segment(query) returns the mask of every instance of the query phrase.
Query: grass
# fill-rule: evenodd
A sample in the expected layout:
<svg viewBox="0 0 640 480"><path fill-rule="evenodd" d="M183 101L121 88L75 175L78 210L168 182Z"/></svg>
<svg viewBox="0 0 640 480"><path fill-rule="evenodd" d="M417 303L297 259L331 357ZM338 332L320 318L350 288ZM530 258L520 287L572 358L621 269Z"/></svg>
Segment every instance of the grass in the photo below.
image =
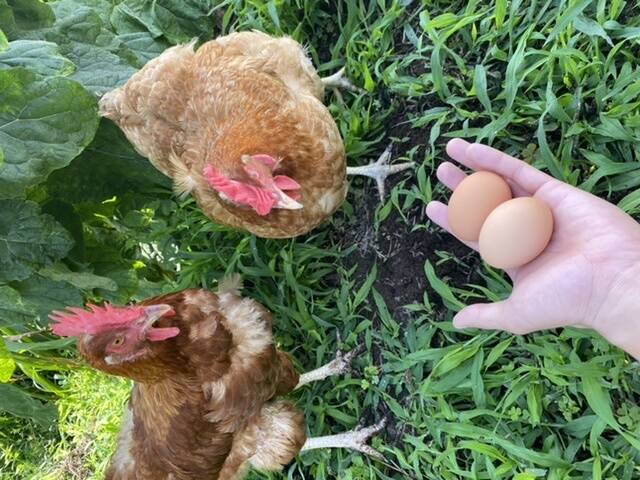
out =
<svg viewBox="0 0 640 480"><path fill-rule="evenodd" d="M43 438L23 425L14 430L15 438L20 438L19 434L26 430L31 434L20 442L18 448L8 446L9 440L4 448L8 451L11 447L21 458L19 467L5 478L17 478L45 480L102 478L112 452L115 447L117 435L132 383L124 379L107 376L93 370L83 368L66 377L61 385L70 392L57 402L60 414L58 438L50 436Z"/></svg>
<svg viewBox="0 0 640 480"><path fill-rule="evenodd" d="M366 162L394 139L395 159L409 158L420 163L413 176L405 175L379 207L369 199L375 191L369 183L355 183L341 212L328 225L305 237L287 241L262 240L211 224L189 199L180 203L166 190L143 196L135 192L102 217L87 207L96 246L113 245L135 264L139 286L135 299L152 292L198 286L212 287L225 273L242 272L248 293L276 313L275 332L281 347L291 352L301 369L314 368L332 357L336 348L367 347L356 363L356 375L316 384L295 396L314 435L338 432L385 415L394 417L387 432L374 443L386 456L388 466L346 451L316 452L300 457L281 474L252 473L250 478L377 479L640 479L640 373L628 357L588 331L569 329L517 337L499 333L456 332L450 322L453 313L467 303L500 299L509 294L509 283L427 222L423 203L446 195L433 177L447 139L456 136L487 142L521 157L561 179L615 202L632 215L640 214L640 60L640 10L633 2L594 0L431 1L357 0L330 2L319 0L228 0L219 3L218 31L255 28L276 34L289 34L308 46L321 73L331 73L345 62L352 80L366 88L367 94L329 98L352 164ZM60 431L44 432L29 421L0 416L0 478L99 478L112 449L127 384L81 369L56 379L66 393L59 399ZM108 276L125 275L105 260L98 273ZM416 259L411 271L404 270L407 257ZM129 301L126 290L113 300Z"/></svg>

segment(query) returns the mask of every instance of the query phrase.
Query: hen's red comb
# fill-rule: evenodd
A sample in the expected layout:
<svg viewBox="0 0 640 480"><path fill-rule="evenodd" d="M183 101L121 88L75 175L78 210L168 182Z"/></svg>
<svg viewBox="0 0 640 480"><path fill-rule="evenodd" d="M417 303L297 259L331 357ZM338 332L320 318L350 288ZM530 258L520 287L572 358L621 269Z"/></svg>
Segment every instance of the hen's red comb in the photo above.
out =
<svg viewBox="0 0 640 480"><path fill-rule="evenodd" d="M65 311L54 311L48 316L54 323L51 328L56 335L65 337L74 336L78 336L82 334L95 334L126 325L141 318L144 314L144 308L137 306L117 307L107 304L101 307L91 304L86 306L91 310L75 307L67 307Z"/></svg>
<svg viewBox="0 0 640 480"><path fill-rule="evenodd" d="M213 189L225 195L235 202L252 207L257 214L261 216L265 216L270 212L277 202L271 193L266 189L237 181L226 177L219 171L209 165L203 169L203 175Z"/></svg>

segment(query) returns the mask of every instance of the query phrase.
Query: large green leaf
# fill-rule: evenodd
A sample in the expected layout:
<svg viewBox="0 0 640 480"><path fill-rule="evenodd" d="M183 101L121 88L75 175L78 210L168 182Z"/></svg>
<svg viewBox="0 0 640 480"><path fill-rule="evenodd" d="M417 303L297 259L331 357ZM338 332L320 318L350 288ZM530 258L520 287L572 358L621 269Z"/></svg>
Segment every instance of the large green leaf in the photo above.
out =
<svg viewBox="0 0 640 480"><path fill-rule="evenodd" d="M165 40L157 38L147 30L145 26L137 22L119 22L116 29L111 23L113 4L104 0L61 0L51 4L57 19L55 23L36 30L22 31L17 34L18 38L29 40L44 40L57 44L62 54L74 63L77 68L71 78L81 83L90 90L100 95L124 83L150 59L158 55L170 45Z"/></svg>
<svg viewBox="0 0 640 480"><path fill-rule="evenodd" d="M54 172L47 181L47 187L51 196L75 203L90 201L101 202L111 197L160 186L170 188L170 180L159 172L131 146L120 129L110 121L103 120L92 144L66 168Z"/></svg>
<svg viewBox="0 0 640 480"><path fill-rule="evenodd" d="M63 0L52 4L58 20L52 27L29 33L26 38L46 40L58 44L62 54L69 58L78 68L71 78L81 83L87 88L100 95L124 83L151 58L161 53L169 45L163 40L157 40L141 25L127 29L121 37L115 33L109 19L112 7L111 3L100 0Z"/></svg>
<svg viewBox="0 0 640 480"><path fill-rule="evenodd" d="M78 289L66 282L56 281L36 275L24 281L16 283L15 287L22 297L25 303L35 311L40 326L48 326L48 315L55 310L61 310L68 306L78 306L83 304L83 298Z"/></svg>
<svg viewBox="0 0 640 480"><path fill-rule="evenodd" d="M43 181L51 171L66 166L92 139L98 126L97 101L80 84L67 78L55 77L40 79L34 73L21 68L0 70L0 143L4 152L4 161L0 166L0 198L9 198L23 194L26 187Z"/></svg>
<svg viewBox="0 0 640 480"><path fill-rule="evenodd" d="M7 35L11 39L15 38L19 35L21 31L27 31L47 27L53 24L55 19L54 13L50 6L40 0L0 0L0 27Z"/></svg>
<svg viewBox="0 0 640 480"><path fill-rule="evenodd" d="M34 202L19 200L0 200L0 282L7 282L17 280L23 280L29 277L33 271L64 257L73 245L70 235L51 216L41 214L39 207Z"/></svg>
<svg viewBox="0 0 640 480"><path fill-rule="evenodd" d="M74 245L67 257L71 260L84 264L85 240L85 236L82 218L73 204L57 199L51 198L41 205L42 212L50 215L61 225L67 230L73 239Z"/></svg>
<svg viewBox="0 0 640 480"><path fill-rule="evenodd" d="M44 268L39 271L39 275L55 281L62 281L70 284L79 289L84 290L102 289L110 291L114 291L118 289L116 282L106 277L99 276L89 272L75 272L71 271L62 263L58 263Z"/></svg>
<svg viewBox="0 0 640 480"><path fill-rule="evenodd" d="M18 329L22 327L35 317L35 312L32 308L25 304L19 292L12 288L6 285L0 287L0 326Z"/></svg>
<svg viewBox="0 0 640 480"><path fill-rule="evenodd" d="M54 405L49 403L44 404L25 393L20 389L15 386L8 384L0 384L0 410L22 418L32 419L44 427L48 427L56 421L57 417L57 411Z"/></svg>
<svg viewBox="0 0 640 480"><path fill-rule="evenodd" d="M169 43L160 38L155 38L148 32L132 32L119 35L118 38L122 43L128 47L135 56L137 63L141 66L145 64L148 61L158 56L167 48L171 46Z"/></svg>
<svg viewBox="0 0 640 480"><path fill-rule="evenodd" d="M61 19L72 14L76 11L82 8L89 8L93 10L98 14L103 25L108 26L110 23L110 16L112 15L114 4L118 3L120 0L59 0L52 4L55 14L58 19Z"/></svg>
<svg viewBox="0 0 640 480"><path fill-rule="evenodd" d="M46 76L60 75L65 76L73 73L75 69L74 64L69 60L60 54L58 46L51 42L27 40L17 40L9 43L8 49L0 54L0 68L20 67L24 67L41 75Z"/></svg>
<svg viewBox="0 0 640 480"><path fill-rule="evenodd" d="M99 12L89 7L81 6L71 0L64 0L54 4L58 20L52 28L40 34L47 40L60 44L61 52L77 65L77 71L72 77L97 94L102 94L126 82L137 70L136 56L105 26Z"/></svg>
<svg viewBox="0 0 640 480"><path fill-rule="evenodd" d="M111 21L118 27L128 23L137 23L143 25L155 38L162 35L172 43L185 43L195 37L204 38L210 38L213 34L213 22L211 18L213 11L214 2L210 0L125 0L115 7Z"/></svg>

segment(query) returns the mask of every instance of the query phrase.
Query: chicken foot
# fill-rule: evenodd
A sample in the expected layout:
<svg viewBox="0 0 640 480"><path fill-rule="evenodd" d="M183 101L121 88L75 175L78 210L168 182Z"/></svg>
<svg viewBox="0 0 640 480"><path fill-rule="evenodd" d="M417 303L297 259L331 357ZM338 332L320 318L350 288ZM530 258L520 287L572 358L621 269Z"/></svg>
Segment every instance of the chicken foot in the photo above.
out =
<svg viewBox="0 0 640 480"><path fill-rule="evenodd" d="M325 88L338 89L343 89L348 90L359 93L364 92L364 90L352 84L350 80L345 76L346 67L342 67L339 71L334 74L327 77L322 78L321 80L325 87Z"/></svg>
<svg viewBox="0 0 640 480"><path fill-rule="evenodd" d="M376 180L381 203L384 201L385 193L385 179L389 176L415 166L415 162L407 162L398 164L390 165L388 163L391 158L392 145L389 145L375 162L365 166L351 167L347 167L347 175L360 175L367 176Z"/></svg>
<svg viewBox="0 0 640 480"><path fill-rule="evenodd" d="M322 380L332 376L342 375L350 371L351 362L358 351L354 350L347 353L338 352L335 359L328 363L314 370L301 374L296 389L313 382Z"/></svg>
<svg viewBox="0 0 640 480"><path fill-rule="evenodd" d="M383 430L386 424L386 418L374 425L369 427L357 428L353 430L339 434L312 438L307 439L301 450L301 453L309 450L329 448L344 448L357 451L381 460L384 458L382 454L367 444L368 440L376 434Z"/></svg>

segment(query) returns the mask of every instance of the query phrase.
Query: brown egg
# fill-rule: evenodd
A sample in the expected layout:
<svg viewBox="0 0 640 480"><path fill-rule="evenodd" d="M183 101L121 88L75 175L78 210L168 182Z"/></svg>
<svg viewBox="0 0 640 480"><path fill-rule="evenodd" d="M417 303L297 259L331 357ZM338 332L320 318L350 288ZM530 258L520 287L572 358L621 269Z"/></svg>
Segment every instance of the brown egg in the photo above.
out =
<svg viewBox="0 0 640 480"><path fill-rule="evenodd" d="M448 222L453 233L459 238L466 241L477 241L484 221L494 209L504 202L512 198L511 190L505 180L494 172L480 171L469 176L460 183L451 196L448 206Z"/></svg>
<svg viewBox="0 0 640 480"><path fill-rule="evenodd" d="M552 213L548 206L538 199L530 197L522 197L507 201L496 208L487 218L481 230L479 240L479 251L484 261L496 268L506 269L519 267L528 263L541 254L551 239L554 221Z"/></svg>

